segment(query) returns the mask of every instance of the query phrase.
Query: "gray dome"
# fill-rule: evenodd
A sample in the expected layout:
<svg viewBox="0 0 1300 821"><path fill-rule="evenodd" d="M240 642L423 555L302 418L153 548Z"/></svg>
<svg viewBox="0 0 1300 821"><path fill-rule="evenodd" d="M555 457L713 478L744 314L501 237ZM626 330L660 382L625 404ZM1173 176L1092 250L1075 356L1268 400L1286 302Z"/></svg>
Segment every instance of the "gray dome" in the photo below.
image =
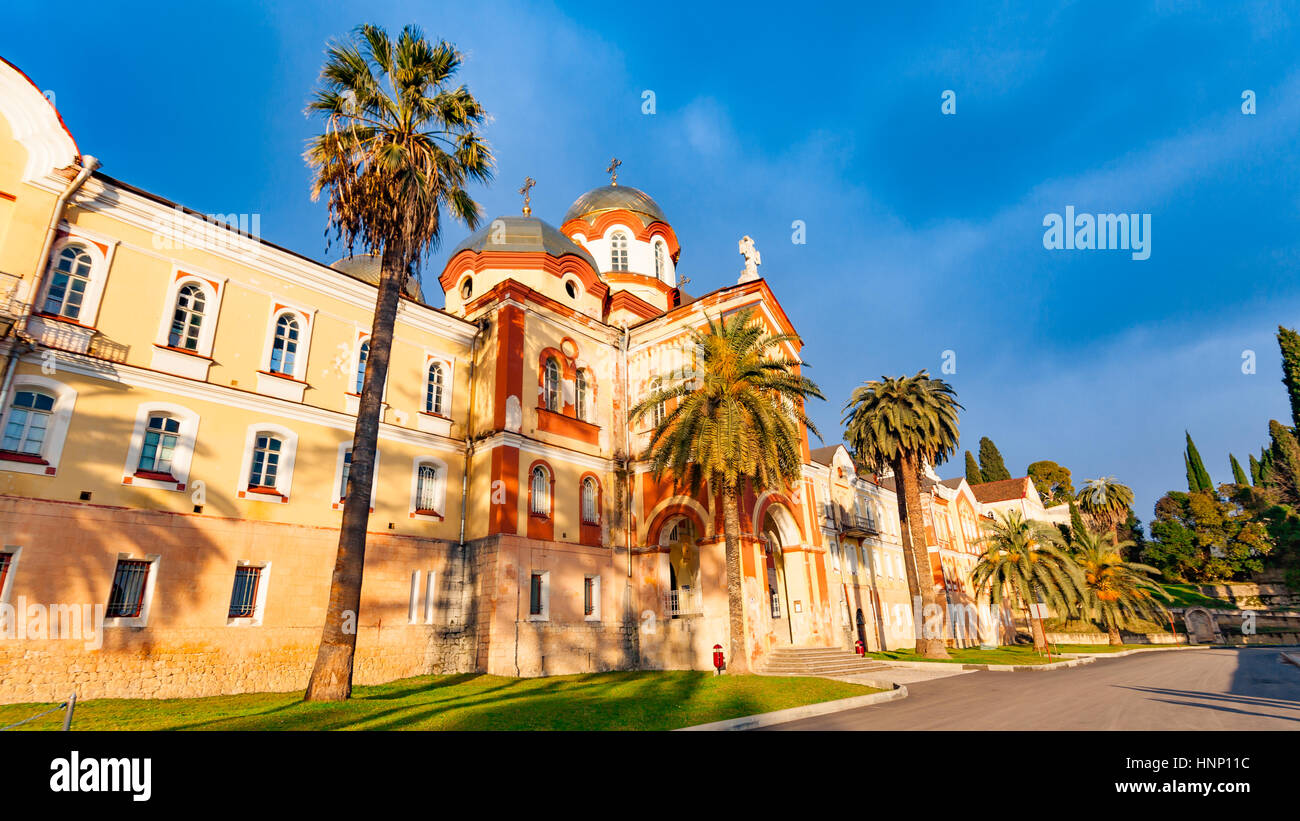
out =
<svg viewBox="0 0 1300 821"><path fill-rule="evenodd" d="M541 252L557 258L567 255L577 256L588 263L594 273L598 274L599 268L594 259L588 252L554 227L537 218L529 216L503 216L492 220L457 246L449 256L454 257L462 251Z"/></svg>
<svg viewBox="0 0 1300 821"><path fill-rule="evenodd" d="M380 280L382 258L380 254L368 253L343 258L331 264L330 267L358 280L377 286ZM418 277L410 277L405 288L405 295L419 302L423 302L421 288Z"/></svg>
<svg viewBox="0 0 1300 821"><path fill-rule="evenodd" d="M667 222L665 215L657 203L648 195L642 191L633 187L621 185L606 185L591 190L579 197L570 207L563 218L564 222L598 212L619 209L629 210L641 216L645 224L655 221Z"/></svg>

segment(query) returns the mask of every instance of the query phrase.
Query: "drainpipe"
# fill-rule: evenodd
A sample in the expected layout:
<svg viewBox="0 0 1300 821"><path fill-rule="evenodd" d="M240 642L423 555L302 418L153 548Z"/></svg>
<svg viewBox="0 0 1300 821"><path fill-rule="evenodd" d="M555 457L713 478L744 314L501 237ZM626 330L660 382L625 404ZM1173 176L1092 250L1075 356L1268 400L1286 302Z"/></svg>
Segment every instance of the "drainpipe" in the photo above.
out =
<svg viewBox="0 0 1300 821"><path fill-rule="evenodd" d="M59 196L52 211L34 274L32 289L29 293L30 301L29 309L23 314L19 330L25 333L28 317L36 308L36 302L39 298L52 247L68 201L82 186L95 170L101 166L100 160L87 154L82 159L82 166L78 173ZM7 393L4 398L7 403Z"/></svg>

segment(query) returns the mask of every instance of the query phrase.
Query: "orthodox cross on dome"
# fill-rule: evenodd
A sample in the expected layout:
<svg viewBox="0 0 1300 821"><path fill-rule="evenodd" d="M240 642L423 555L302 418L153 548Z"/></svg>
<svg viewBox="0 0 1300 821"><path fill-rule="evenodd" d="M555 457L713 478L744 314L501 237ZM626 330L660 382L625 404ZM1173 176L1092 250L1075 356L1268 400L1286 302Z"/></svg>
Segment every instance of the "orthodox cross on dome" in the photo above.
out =
<svg viewBox="0 0 1300 821"><path fill-rule="evenodd" d="M739 253L745 257L745 266L738 280L738 284L760 279L757 268L761 263L761 256L754 244L752 238L746 235L738 242Z"/></svg>
<svg viewBox="0 0 1300 821"><path fill-rule="evenodd" d="M611 186L617 186L617 168L624 163L615 157L611 159L610 163L606 170L607 172L611 174Z"/></svg>
<svg viewBox="0 0 1300 821"><path fill-rule="evenodd" d="M524 197L524 203L522 212L525 217L531 215L530 198L530 192L536 183L534 179L530 177L526 177L524 184L518 192Z"/></svg>

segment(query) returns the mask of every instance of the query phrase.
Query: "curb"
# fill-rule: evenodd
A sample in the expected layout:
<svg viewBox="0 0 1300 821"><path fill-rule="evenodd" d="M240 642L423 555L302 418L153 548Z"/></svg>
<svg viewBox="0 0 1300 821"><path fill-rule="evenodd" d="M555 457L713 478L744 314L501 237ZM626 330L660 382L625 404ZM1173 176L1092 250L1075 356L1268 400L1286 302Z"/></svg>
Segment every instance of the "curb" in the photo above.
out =
<svg viewBox="0 0 1300 821"><path fill-rule="evenodd" d="M883 692L813 704L765 713L680 728L674 731L720 731L749 730L832 713L903 699L909 695L906 687L888 682L868 682L866 686L881 686L894 689Z"/></svg>
<svg viewBox="0 0 1300 821"><path fill-rule="evenodd" d="M950 670L1008 672L1048 671L1092 663L1094 656L1081 656L1066 661L1054 662L1049 664L1031 665L983 664L974 663L882 661L882 663L895 667L933 671Z"/></svg>
<svg viewBox="0 0 1300 821"><path fill-rule="evenodd" d="M1111 652L1085 653L1061 653L1061 657L1072 658L1092 658L1096 659L1122 657L1142 653L1173 650L1194 650L1211 649L1212 645L1172 645L1165 647L1158 647L1138 648L1110 653Z"/></svg>
<svg viewBox="0 0 1300 821"><path fill-rule="evenodd" d="M1282 660L1287 663L1300 667L1300 653L1292 653L1282 652L1280 655Z"/></svg>

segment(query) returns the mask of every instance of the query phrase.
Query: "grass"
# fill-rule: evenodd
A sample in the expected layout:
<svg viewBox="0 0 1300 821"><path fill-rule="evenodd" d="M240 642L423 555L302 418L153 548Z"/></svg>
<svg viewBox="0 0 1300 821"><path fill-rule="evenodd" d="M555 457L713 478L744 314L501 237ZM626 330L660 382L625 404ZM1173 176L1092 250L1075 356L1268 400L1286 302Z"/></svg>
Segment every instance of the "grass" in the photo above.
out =
<svg viewBox="0 0 1300 821"><path fill-rule="evenodd" d="M1232 602L1208 596L1201 593L1196 585L1184 584L1163 584L1162 586L1174 599L1170 602L1165 602L1166 606L1173 607L1203 606L1209 608L1235 610L1239 608Z"/></svg>
<svg viewBox="0 0 1300 821"><path fill-rule="evenodd" d="M414 677L375 686L355 687L353 699L344 703L304 703L300 692L251 694L185 699L100 699L77 703L73 730L665 730L878 692L875 688L812 677L715 676L705 672L673 671L665 672L619 672L535 678L510 678L477 674ZM54 704L0 705L0 728L48 708ZM61 729L61 711L26 725L24 729Z"/></svg>
<svg viewBox="0 0 1300 821"><path fill-rule="evenodd" d="M904 649L867 653L869 657L892 661L937 662L972 664L1005 664L1009 665L1022 664L1043 664L1050 663L1048 657L1037 653L1031 646L1020 646L1016 645L985 649L977 647L967 648L948 648L950 659L928 659L916 654L914 649ZM1054 655L1051 661L1061 660Z"/></svg>

